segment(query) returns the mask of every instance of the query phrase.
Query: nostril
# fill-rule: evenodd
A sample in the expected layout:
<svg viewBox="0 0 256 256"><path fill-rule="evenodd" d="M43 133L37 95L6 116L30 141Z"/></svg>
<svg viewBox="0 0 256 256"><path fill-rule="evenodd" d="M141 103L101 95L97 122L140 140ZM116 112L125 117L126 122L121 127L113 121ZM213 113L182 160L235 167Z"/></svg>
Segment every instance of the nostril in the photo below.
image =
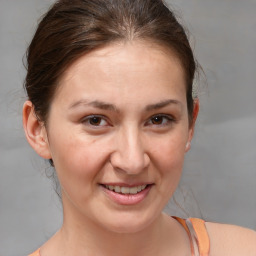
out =
<svg viewBox="0 0 256 256"><path fill-rule="evenodd" d="M122 140L120 139L116 145L115 149L110 156L110 162L114 169L118 171L123 171L131 174L135 174L139 173L143 171L149 166L150 160L149 156L145 151L142 145L137 141L139 140L134 139L134 135L133 133L133 137L129 139L129 136L125 136L125 142L124 140L124 136L122 136Z"/></svg>

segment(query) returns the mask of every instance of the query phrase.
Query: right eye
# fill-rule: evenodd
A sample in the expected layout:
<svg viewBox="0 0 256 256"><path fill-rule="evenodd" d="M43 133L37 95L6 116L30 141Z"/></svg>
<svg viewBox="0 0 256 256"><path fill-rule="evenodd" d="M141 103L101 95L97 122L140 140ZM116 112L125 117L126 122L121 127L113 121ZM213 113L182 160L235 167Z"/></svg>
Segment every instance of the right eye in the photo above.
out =
<svg viewBox="0 0 256 256"><path fill-rule="evenodd" d="M104 117L96 115L92 115L85 117L82 121L82 123L89 126L98 127L104 127L109 125L107 121L106 121Z"/></svg>

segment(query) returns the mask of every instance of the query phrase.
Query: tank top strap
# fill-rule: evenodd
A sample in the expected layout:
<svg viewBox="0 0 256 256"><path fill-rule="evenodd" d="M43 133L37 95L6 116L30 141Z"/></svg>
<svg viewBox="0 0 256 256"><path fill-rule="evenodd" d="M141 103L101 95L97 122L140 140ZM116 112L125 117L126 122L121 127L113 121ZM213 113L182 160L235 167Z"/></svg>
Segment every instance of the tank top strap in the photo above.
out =
<svg viewBox="0 0 256 256"><path fill-rule="evenodd" d="M187 233L189 237L190 241L191 252L192 256L207 256L209 255L210 247L210 243L208 234L205 225L205 221L201 219L195 218L189 218L185 220L177 217L172 217L175 219L183 226Z"/></svg>

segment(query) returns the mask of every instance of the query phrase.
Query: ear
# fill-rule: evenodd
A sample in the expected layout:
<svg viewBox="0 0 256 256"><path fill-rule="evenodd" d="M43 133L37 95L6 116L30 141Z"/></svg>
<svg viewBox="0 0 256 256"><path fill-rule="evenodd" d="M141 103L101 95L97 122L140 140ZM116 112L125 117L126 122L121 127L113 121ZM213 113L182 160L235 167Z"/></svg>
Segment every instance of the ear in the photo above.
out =
<svg viewBox="0 0 256 256"><path fill-rule="evenodd" d="M186 146L185 150L186 152L189 151L189 150L191 146L191 142L192 138L193 138L195 125L196 121L199 111L199 99L194 99L194 106L192 119L192 123L190 124L188 140Z"/></svg>
<svg viewBox="0 0 256 256"><path fill-rule="evenodd" d="M35 114L34 107L31 101L27 101L24 103L23 110L23 125L25 133L27 140L31 146L37 153L37 154L46 159L51 159L51 155L48 141L47 134L44 124L40 121L38 119Z"/></svg>

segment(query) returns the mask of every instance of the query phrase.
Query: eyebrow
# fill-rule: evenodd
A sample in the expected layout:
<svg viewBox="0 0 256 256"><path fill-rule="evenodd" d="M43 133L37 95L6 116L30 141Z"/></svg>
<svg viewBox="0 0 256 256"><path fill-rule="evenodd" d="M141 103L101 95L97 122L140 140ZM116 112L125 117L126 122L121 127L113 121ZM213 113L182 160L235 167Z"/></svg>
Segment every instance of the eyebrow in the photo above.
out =
<svg viewBox="0 0 256 256"><path fill-rule="evenodd" d="M94 101L89 101L85 99L74 102L70 105L69 109L73 109L74 108L82 105L95 107L96 108L104 110L108 110L116 112L119 112L118 108L115 105L108 103L96 100ZM180 101L172 99L168 99L157 103L148 105L145 107L145 111L150 111L160 109L165 107L169 105L177 105L181 107L182 107L182 103Z"/></svg>
<svg viewBox="0 0 256 256"><path fill-rule="evenodd" d="M180 101L172 99L167 99L169 100L165 100L154 104L148 105L147 105L145 109L146 111L150 111L160 109L172 104L177 105L181 107L182 107L182 103Z"/></svg>
<svg viewBox="0 0 256 256"><path fill-rule="evenodd" d="M111 104L104 102L96 100L95 101L91 101L91 102L87 100L80 100L72 104L71 105L69 108L70 109L83 105L88 106L90 106L104 110L108 110L116 112L118 112L117 108L112 104Z"/></svg>

